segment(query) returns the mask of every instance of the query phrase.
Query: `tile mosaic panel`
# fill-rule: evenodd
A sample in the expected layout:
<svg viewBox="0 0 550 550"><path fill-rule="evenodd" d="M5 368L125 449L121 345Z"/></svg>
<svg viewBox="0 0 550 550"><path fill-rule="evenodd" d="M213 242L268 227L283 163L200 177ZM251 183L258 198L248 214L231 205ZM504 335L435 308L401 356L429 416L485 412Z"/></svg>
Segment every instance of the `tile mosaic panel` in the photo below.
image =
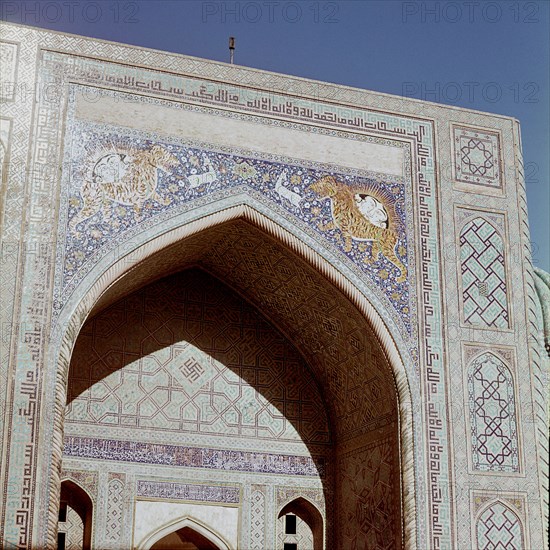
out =
<svg viewBox="0 0 550 550"><path fill-rule="evenodd" d="M477 550L522 550L525 548L523 538L523 530L521 522L519 518L513 510L501 502L495 502L484 511L478 518L476 524L476 536Z"/></svg>
<svg viewBox="0 0 550 550"><path fill-rule="evenodd" d="M145 443L67 436L64 443L64 455L68 457L87 458L98 460L118 461L157 465L165 465L190 468L201 468L289 475L323 477L325 473L324 465L325 461L322 457L314 459L306 456L296 456L272 454L264 452L245 452L232 450L186 447L180 446Z"/></svg>
<svg viewBox="0 0 550 550"><path fill-rule="evenodd" d="M296 517L296 534L285 534L286 516L284 515L277 520L277 543L276 550L283 550L286 548L285 544L295 544L299 550L314 550L314 543L312 531L308 524L299 517Z"/></svg>
<svg viewBox="0 0 550 550"><path fill-rule="evenodd" d="M489 131L458 126L453 126L454 169L456 181L492 187L498 189L502 188L501 171L500 137L498 133Z"/></svg>
<svg viewBox="0 0 550 550"><path fill-rule="evenodd" d="M460 250L462 294L464 320L467 324L492 328L508 328L509 322L506 274L503 240L501 236L492 224L480 216L465 224L460 233Z"/></svg>
<svg viewBox="0 0 550 550"><path fill-rule="evenodd" d="M250 505L249 509L250 513L250 525L249 542L251 550L264 550L266 547L265 519L266 519L265 511L266 505L265 500L265 496L261 490L252 490L250 497Z"/></svg>
<svg viewBox="0 0 550 550"><path fill-rule="evenodd" d="M515 472L519 471L519 459L516 408L512 374L503 362L491 353L484 353L476 358L468 368L468 391L473 463L475 471Z"/></svg>
<svg viewBox="0 0 550 550"><path fill-rule="evenodd" d="M229 504L238 504L240 501L240 487L220 485L206 485L170 482L138 480L137 485L136 496L150 499L167 500L165 499L174 500L212 502L217 502Z"/></svg>
<svg viewBox="0 0 550 550"><path fill-rule="evenodd" d="M76 435L105 434L105 430L118 429L124 438L142 441L154 432L165 442L180 443L196 433L208 438L202 444L221 443L216 437L239 439L258 450L263 449L266 441L315 444L331 443L326 408L310 370L296 349L259 312L215 278L201 270L192 269L154 283L118 302L89 321L82 329L73 356L68 386L68 402L65 421L67 434Z"/></svg>
<svg viewBox="0 0 550 550"><path fill-rule="evenodd" d="M231 152L211 150L195 145L164 141L157 137L125 129L79 121L74 123L66 151L66 165L72 170L64 176L71 186L67 206L67 226L59 229L67 233L66 249L58 260L63 263L58 308L89 268L110 250L118 239L145 222L180 212L209 197L213 199L225 193L250 187L310 227L349 258L385 296L410 333L411 329L411 303L407 274L408 256L405 183L394 176L359 177L348 173L328 172L312 164L304 165L294 159L285 159L284 163L265 160Z"/></svg>
<svg viewBox="0 0 550 550"><path fill-rule="evenodd" d="M71 480L86 490L92 501L95 503L97 499L98 489L98 472L94 471L78 470L67 469L63 468L61 474L62 481L67 480Z"/></svg>
<svg viewBox="0 0 550 550"><path fill-rule="evenodd" d="M336 520L339 544L344 548L368 548L374 550L389 550L399 546L400 535L399 516L396 511L399 507L400 498L393 480L397 473L395 450L390 440L381 440L346 454L338 458L338 469L343 472L342 481L336 489L340 499L350 503L343 508L347 512Z"/></svg>
<svg viewBox="0 0 550 550"><path fill-rule="evenodd" d="M105 526L105 539L111 543L120 541L122 535L124 496L124 482L117 476L109 476L112 478L108 481L107 488L107 506Z"/></svg>
<svg viewBox="0 0 550 550"><path fill-rule="evenodd" d="M425 356L430 373L430 392L426 412L433 423L430 444L435 449L447 449L447 441L442 373L441 337L439 325L440 306L437 231L437 223L434 216L435 202L433 168L435 159L434 155L433 128L429 122L383 113L370 113L358 108L336 107L304 100L305 110L294 110L293 101L286 97L281 101L277 94L271 94L270 102L263 102L261 97L247 108L261 112L277 112L281 116L302 117L336 125L354 127L390 134L395 133L414 140L418 172L419 195L418 214L420 222L418 243L423 260L422 272L431 274L419 283L425 301L422 311L424 332L420 349ZM111 86L129 85L137 90L142 89L143 81L139 72L148 72L137 68L138 77L133 81L122 76L130 67L112 64L106 74L104 61L91 60L93 53L102 52L101 57L115 56L119 59L132 59L137 62L195 73L202 71L213 76L230 75L226 69L194 61L165 58L159 52L140 52L139 58L133 58L132 49L110 44L100 44L74 37L53 37L45 35L58 50L61 46L55 41L63 42L63 49L82 48L91 55L86 58L73 58L52 52L43 55L44 65L41 75L46 83L53 74L57 82L63 82L66 68L85 67L82 78L88 77L97 82L98 76ZM11 432L19 434L18 442L12 441L9 451L13 464L25 463L24 486L32 486L36 475L37 456L28 450L28 441L32 448L33 434L38 433L34 393L42 394L41 380L34 376L34 368L42 366L43 356L37 352L27 361L33 344L25 343L17 353L17 364L33 365L20 371L16 391L17 395L24 395L25 405L30 405L29 416L22 421L12 418L12 424L18 427ZM420 491L419 500L426 494L435 511L427 534L422 528L419 538L428 537L436 545L449 540L449 524L450 502L446 492L440 490L442 481L449 479L448 462L445 452L434 451L433 467L427 478L433 486L430 491ZM20 536L24 544L30 541L31 532L26 526L32 524L32 512L23 497L19 506L16 498L10 501L7 517L14 518L18 514L17 529L10 528L10 540ZM44 255L36 264L30 264L26 273L27 288L35 287L36 304L42 307L39 297L46 291L52 266ZM54 240L48 224L52 217L48 208L42 208L32 220L29 233L49 243ZM257 74L241 70L260 87L283 89L287 81L276 75ZM320 91L322 97L334 98L343 92L335 87L296 81L297 90L306 90L311 96ZM41 106L48 128L59 128L55 113L59 113L64 97ZM54 189L53 180L42 181L41 200L48 204L56 204L56 198L50 192ZM227 103L228 97L205 89L204 98L197 93L197 101ZM55 132L42 141L53 151L53 156L37 156L38 162L55 157L55 149L58 142ZM366 93L351 90L344 95L359 105L369 104L361 100ZM158 85L150 87L151 93L163 93L166 75L161 75ZM27 331L25 342L45 337L38 332ZM20 380L25 380L33 392L20 394ZM9 494L15 494L14 485L19 479L9 477ZM34 45L38 39L31 31L25 31L27 37ZM315 105L310 114L307 110L307 103ZM163 57L161 66L151 60ZM174 81L183 79L172 74L168 77ZM289 104L288 109L280 110L285 101ZM49 311L47 303L44 311L47 318ZM26 311L29 304L25 303L21 308ZM150 70L151 75L162 74Z"/></svg>
<svg viewBox="0 0 550 550"><path fill-rule="evenodd" d="M65 533L65 541L64 550L81 550L83 546L84 530L84 524L82 519L76 510L69 505L67 505L66 516L66 521L62 522L59 522L59 533Z"/></svg>

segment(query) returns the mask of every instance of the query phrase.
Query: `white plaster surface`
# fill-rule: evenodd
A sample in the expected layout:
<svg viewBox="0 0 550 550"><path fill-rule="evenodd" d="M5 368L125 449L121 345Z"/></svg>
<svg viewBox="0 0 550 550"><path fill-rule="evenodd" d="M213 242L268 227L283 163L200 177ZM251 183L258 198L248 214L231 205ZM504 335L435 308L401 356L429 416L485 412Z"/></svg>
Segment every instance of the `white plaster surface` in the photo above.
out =
<svg viewBox="0 0 550 550"><path fill-rule="evenodd" d="M265 153L278 154L304 160L327 163L403 177L404 173L404 148L305 132L298 130L271 126L267 127L262 124L183 110L161 105L148 104L119 101L107 96L94 97L92 102L86 95L78 95L76 102L76 117L101 123L119 125L180 138L188 138L217 145L230 145Z"/></svg>
<svg viewBox="0 0 550 550"><path fill-rule="evenodd" d="M206 527L223 540L232 548L237 548L238 541L239 507L234 507L192 503L166 502L158 502L137 500L135 508L134 521L134 548L147 548L144 544L150 536L168 526L174 523L174 531L181 527L176 525L176 521L188 518Z"/></svg>

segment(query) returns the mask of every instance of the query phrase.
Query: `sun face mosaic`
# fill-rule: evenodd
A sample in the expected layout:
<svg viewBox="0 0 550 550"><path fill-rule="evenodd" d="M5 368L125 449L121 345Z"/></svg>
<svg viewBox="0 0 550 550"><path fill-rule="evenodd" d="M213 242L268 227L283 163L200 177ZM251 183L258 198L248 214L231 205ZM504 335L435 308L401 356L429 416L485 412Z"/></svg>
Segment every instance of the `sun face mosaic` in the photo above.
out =
<svg viewBox="0 0 550 550"><path fill-rule="evenodd" d="M406 231L405 184L399 178L363 177L343 172L329 172L309 163L298 163L283 159L279 162L189 143L175 143L141 132L76 120L73 125L68 149L70 153L67 217L61 222L67 235L62 267L61 285L65 292L83 276L91 260L95 261L112 246L116 237L160 215L172 212L176 215L182 207L192 205L199 199L210 196L214 200L217 196L246 187L251 188L272 201L334 245L365 274L385 294L410 333L410 301L407 274L408 255Z"/></svg>

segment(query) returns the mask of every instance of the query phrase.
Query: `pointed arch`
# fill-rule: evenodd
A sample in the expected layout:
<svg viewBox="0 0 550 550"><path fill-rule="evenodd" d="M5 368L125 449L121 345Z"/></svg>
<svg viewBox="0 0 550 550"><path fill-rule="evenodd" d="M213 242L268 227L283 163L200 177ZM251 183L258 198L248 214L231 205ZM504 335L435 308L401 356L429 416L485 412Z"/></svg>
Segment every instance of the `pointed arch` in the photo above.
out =
<svg viewBox="0 0 550 550"><path fill-rule="evenodd" d="M292 500L283 506L278 515L278 519L288 514L294 514L307 524L311 530L313 537L313 550L322 550L324 547L324 523L322 514L314 504L307 498L301 496Z"/></svg>
<svg viewBox="0 0 550 550"><path fill-rule="evenodd" d="M137 550L149 550L156 543L166 536L170 534L184 529L188 529L193 532L206 539L215 548L219 550L232 550L228 542L219 534L209 526L192 517L185 517L166 524L155 530L144 538L137 548Z"/></svg>
<svg viewBox="0 0 550 550"><path fill-rule="evenodd" d="M352 272L334 261L329 248L324 248L293 227L282 227L265 212L260 212L247 203L248 197L242 196L243 203L189 220L180 219L167 230L160 230L153 236L143 233L125 247L126 253L117 257L111 257L101 262L85 277L61 314L57 326L66 328L58 339L57 347L52 347L52 359L58 366L55 382L56 397L52 443L52 474L49 488L50 500L50 512L56 505L57 482L55 472L62 455L63 413L66 401L67 374L73 347L81 327L87 317L99 311L114 301L147 283L180 270L196 262L192 254L181 253L177 262L173 251L180 250L194 238L225 224L240 223L268 237L296 256L341 293L364 319L380 346L391 369L392 386L397 395L398 418L396 424L399 437L398 461L400 470L398 480L401 503L398 508L404 510L400 520L403 541L410 547L416 546L416 521L414 460L413 411L421 410L419 384L398 329L384 312L383 307L354 276Z"/></svg>
<svg viewBox="0 0 550 550"><path fill-rule="evenodd" d="M90 550L92 547L93 501L89 493L78 483L71 479L64 479L61 483L59 511L59 530L58 537L63 534L69 538L76 536L78 540L72 541L85 550ZM75 525L75 519L78 524L80 525Z"/></svg>

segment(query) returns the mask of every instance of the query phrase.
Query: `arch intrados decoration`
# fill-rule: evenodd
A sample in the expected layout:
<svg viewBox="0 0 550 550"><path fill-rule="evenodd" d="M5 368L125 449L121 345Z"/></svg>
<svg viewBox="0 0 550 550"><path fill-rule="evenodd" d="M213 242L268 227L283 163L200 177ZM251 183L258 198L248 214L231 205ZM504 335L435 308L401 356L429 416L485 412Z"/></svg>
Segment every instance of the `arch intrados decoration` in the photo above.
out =
<svg viewBox="0 0 550 550"><path fill-rule="evenodd" d="M166 536L183 528L187 527L206 538L210 542L221 550L231 550L230 544L226 542L222 536L217 533L210 527L204 524L195 518L185 517L170 522L158 528L144 538L136 549L139 550L148 550L157 542Z"/></svg>
<svg viewBox="0 0 550 550"><path fill-rule="evenodd" d="M416 547L416 520L414 464L413 409L412 396L405 366L396 341L375 307L354 283L321 254L298 237L243 201L239 204L179 225L137 245L125 255L114 259L103 271L98 273L99 268L93 270L80 284L82 298L73 304L69 304L58 320L58 326L67 327L61 336L59 347L53 350L51 359L56 362L54 420L53 424L51 474L48 492L48 541L55 541L57 511L60 482L59 473L63 449L63 420L66 401L67 380L72 351L81 328L88 317L106 307L119 298L154 280L150 275L144 281L116 296L116 289L127 277L136 274L143 263L157 253L207 229L236 220L242 220L261 232L273 238L306 262L347 298L370 326L392 370L399 410L400 474L402 509L403 541L410 547ZM158 274L157 279L172 274L165 271ZM128 268L129 256L133 267ZM172 271L180 271L183 266Z"/></svg>

